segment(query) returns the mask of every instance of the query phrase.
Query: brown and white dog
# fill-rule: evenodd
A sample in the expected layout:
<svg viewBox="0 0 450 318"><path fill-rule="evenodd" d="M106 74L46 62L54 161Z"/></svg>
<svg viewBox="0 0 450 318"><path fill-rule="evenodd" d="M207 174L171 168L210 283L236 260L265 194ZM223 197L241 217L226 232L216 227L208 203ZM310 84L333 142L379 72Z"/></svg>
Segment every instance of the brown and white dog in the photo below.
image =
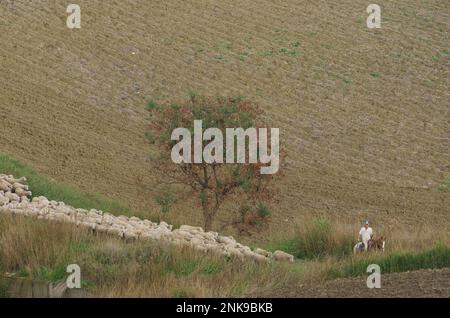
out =
<svg viewBox="0 0 450 318"><path fill-rule="evenodd" d="M372 238L372 239L368 241L368 250L380 250L384 252L385 250L385 238L382 236L381 236L377 239Z"/></svg>

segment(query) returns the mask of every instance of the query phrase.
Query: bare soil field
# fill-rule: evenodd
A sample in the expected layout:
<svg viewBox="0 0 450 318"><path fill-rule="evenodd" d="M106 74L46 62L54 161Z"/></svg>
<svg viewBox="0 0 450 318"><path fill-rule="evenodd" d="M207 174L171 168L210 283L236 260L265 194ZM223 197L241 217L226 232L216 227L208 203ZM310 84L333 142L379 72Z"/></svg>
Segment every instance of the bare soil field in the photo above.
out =
<svg viewBox="0 0 450 318"><path fill-rule="evenodd" d="M409 272L386 274L382 274L381 279L381 288L369 289L366 285L367 277L348 278L329 281L321 284L294 286L288 290L277 290L270 294L257 295L261 297L325 297L355 298L360 297L366 298L375 297L421 297L450 297L450 268L421 270Z"/></svg>
<svg viewBox="0 0 450 318"><path fill-rule="evenodd" d="M417 226L422 223L447 225L450 212L450 194L437 189L450 175L449 151L450 19L450 2L437 0L377 1L382 8L382 29L371 30L366 27L367 1L355 0L331 1L275 0L228 0L76 1L82 9L81 30L71 30L66 27L66 3L58 1L0 1L0 151L11 155L51 177L84 190L123 200L148 215L155 215L159 209L153 198L159 186L149 165L150 148L144 138L146 119L144 108L149 99L160 101L179 101L191 91L211 95L243 95L259 103L267 112L275 127L281 127L281 141L287 148L289 165L283 178L278 182L281 192L279 205L274 206L273 219L269 235L291 230L307 215L324 215L344 220L370 218L374 224ZM201 213L191 200L179 200L171 213L164 216L170 224L201 224Z"/></svg>

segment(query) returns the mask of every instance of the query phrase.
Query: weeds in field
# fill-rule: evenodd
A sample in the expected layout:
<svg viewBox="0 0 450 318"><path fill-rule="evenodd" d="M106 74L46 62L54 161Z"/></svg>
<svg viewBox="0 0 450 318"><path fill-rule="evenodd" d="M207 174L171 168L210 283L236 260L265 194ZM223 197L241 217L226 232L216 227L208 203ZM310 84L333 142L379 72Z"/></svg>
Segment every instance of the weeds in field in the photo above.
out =
<svg viewBox="0 0 450 318"><path fill-rule="evenodd" d="M381 74L377 72L371 72L370 75L372 77L376 79L377 79L381 78Z"/></svg>
<svg viewBox="0 0 450 318"><path fill-rule="evenodd" d="M438 188L439 191L445 191L450 190L450 181L448 180L447 180L443 182Z"/></svg>
<svg viewBox="0 0 450 318"><path fill-rule="evenodd" d="M269 57L273 56L282 55L294 57L300 56L301 54L299 50L298 50L296 46L295 45L293 49L289 48L283 47L277 50L272 49L262 52L260 55L264 57Z"/></svg>

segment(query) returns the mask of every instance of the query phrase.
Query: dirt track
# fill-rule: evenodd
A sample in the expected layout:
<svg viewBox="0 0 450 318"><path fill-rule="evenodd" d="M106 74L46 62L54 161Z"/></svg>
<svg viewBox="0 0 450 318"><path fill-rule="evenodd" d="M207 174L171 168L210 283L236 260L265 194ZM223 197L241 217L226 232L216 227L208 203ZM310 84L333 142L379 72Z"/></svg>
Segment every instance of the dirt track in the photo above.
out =
<svg viewBox="0 0 450 318"><path fill-rule="evenodd" d="M125 201L149 214L159 209L153 198L157 187L148 159L149 147L144 140L145 118L144 106L149 98L165 101L176 101L192 90L204 94L243 95L260 103L281 130L282 143L287 147L289 166L286 177L277 183L281 188L280 205L275 208L273 220L274 233L300 222L303 216L313 214L360 220L369 217L376 223L398 219L413 226L421 222L440 224L449 218L450 196L436 189L450 174L448 158L450 124L448 117L450 2L437 0L377 1L383 9L383 28L371 31L365 26L367 1L346 0L342 1L255 0L233 1L228 0L76 1L82 7L82 29L67 30L65 3L56 1L0 1L0 151L8 153L52 177L90 192L98 192ZM168 214L169 223L200 224L201 214L191 200L181 200L173 211L183 210L183 214Z"/></svg>
<svg viewBox="0 0 450 318"><path fill-rule="evenodd" d="M264 297L348 297L390 297L443 297L447 298L450 297L450 268L435 270L422 270L402 273L382 274L381 279L381 289L369 289L366 285L366 281L367 277L362 277L332 280L322 284L310 286L306 285L298 286L294 286L288 290L278 290L270 294L258 295Z"/></svg>

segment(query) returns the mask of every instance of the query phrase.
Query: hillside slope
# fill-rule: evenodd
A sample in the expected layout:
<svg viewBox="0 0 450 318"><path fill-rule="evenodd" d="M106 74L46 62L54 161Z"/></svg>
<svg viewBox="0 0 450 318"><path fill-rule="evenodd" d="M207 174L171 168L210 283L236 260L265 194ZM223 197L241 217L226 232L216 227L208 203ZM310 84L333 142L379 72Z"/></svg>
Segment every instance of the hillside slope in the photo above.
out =
<svg viewBox="0 0 450 318"><path fill-rule="evenodd" d="M228 0L188 1L166 0L142 1L77 1L82 11L82 29L70 31L66 26L66 6L56 1L35 2L0 0L0 150L21 160L56 180L77 186L83 190L123 199L133 207L149 214L158 209L153 198L158 187L148 161L149 148L144 139L146 117L144 107L150 97L162 101L177 101L192 91L212 95L243 95L260 103L282 134L281 141L287 147L289 164L284 178L278 182L281 189L280 204L275 207L272 230L276 233L282 225L287 231L308 214L338 216L343 220L370 218L376 223L397 224L395 219L412 226L425 222L440 224L449 218L450 193L436 190L441 183L450 178L449 139L450 128L448 91L450 83L449 21L450 5L448 1L377 1L382 8L383 26L378 30L370 30L365 26L367 1L343 0L338 3L285 0L237 1ZM200 224L201 215L192 201L182 201L173 211L183 207L184 214L169 213L168 222Z"/></svg>

